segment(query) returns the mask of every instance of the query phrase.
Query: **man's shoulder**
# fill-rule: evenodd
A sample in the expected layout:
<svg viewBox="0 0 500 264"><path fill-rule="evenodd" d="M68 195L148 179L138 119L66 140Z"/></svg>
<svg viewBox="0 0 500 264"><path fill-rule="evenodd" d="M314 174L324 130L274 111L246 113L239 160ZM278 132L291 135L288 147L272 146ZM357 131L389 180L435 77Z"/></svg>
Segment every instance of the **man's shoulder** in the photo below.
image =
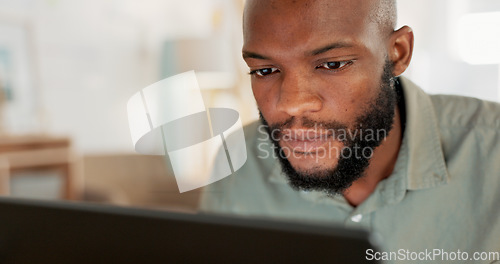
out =
<svg viewBox="0 0 500 264"><path fill-rule="evenodd" d="M259 136L259 134L265 133L264 127L261 121L259 120L255 120L243 126L244 133L245 135L245 139L249 142L257 140L257 139Z"/></svg>
<svg viewBox="0 0 500 264"><path fill-rule="evenodd" d="M452 168L462 171L467 166L472 166L480 169L488 174L499 169L496 159L500 153L500 104L493 102L470 97L451 95L430 95L434 110L445 158L449 167L450 173L453 172Z"/></svg>
<svg viewBox="0 0 500 264"><path fill-rule="evenodd" d="M480 129L493 130L496 132L500 131L500 104L495 102L483 100L471 97L452 95L446 95L439 94L430 96L434 108L438 124L441 129L462 129L471 130Z"/></svg>

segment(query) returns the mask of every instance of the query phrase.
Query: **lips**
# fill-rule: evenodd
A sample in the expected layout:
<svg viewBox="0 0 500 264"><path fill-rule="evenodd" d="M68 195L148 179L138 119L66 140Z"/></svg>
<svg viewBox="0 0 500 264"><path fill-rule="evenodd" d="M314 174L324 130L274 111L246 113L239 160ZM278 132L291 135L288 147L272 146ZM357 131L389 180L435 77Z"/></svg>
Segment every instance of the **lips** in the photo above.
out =
<svg viewBox="0 0 500 264"><path fill-rule="evenodd" d="M331 133L316 131L318 130L304 130L298 129L296 130L292 130L284 131L282 138L281 136L282 147L287 148L296 153L308 153L312 154L326 150L324 146L333 139Z"/></svg>

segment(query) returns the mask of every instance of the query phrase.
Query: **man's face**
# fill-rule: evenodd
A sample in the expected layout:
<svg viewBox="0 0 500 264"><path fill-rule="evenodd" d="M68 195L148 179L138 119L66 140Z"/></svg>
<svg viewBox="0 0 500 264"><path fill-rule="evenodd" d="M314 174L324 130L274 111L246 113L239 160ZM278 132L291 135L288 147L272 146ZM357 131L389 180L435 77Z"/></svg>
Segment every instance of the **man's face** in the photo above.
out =
<svg viewBox="0 0 500 264"><path fill-rule="evenodd" d="M243 54L252 74L252 89L263 119L277 131L270 131L279 146L284 161L289 163L293 170L290 174L297 173L303 178L299 181L309 178L319 180L334 172L341 164L345 147L353 147L354 142L361 135L354 135L360 128L365 130L390 129L394 112L395 100L380 102L380 98L395 98L394 91L382 88L389 86L391 65L386 61L387 55L384 38L378 25L369 20L370 1L360 0L275 1L252 1L247 7L244 20L244 41ZM342 186L333 188L333 191L342 191L360 175L344 175L354 179ZM382 121L372 123L369 115L381 112ZM355 166L366 168L368 159ZM294 186L316 189L324 187L306 186ZM383 81L384 67L389 73ZM380 142L374 142L371 146L376 147ZM374 139L380 141L384 139L378 136Z"/></svg>

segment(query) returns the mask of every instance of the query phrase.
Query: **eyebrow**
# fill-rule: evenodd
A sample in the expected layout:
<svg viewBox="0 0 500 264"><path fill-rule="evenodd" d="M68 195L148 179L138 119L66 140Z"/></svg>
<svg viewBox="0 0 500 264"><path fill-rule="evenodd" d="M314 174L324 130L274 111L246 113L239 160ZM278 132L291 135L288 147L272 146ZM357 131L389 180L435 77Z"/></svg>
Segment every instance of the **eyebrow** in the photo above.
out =
<svg viewBox="0 0 500 264"><path fill-rule="evenodd" d="M242 55L244 59L249 58L259 59L264 60L270 60L270 58L263 55L258 54L258 53L246 51L244 51L243 50Z"/></svg>
<svg viewBox="0 0 500 264"><path fill-rule="evenodd" d="M354 45L350 43L344 42L335 42L314 50L306 53L310 56L315 56L324 53L333 49L336 49L353 47ZM243 50L242 55L244 59L249 58L265 60L270 60L270 58L266 56L254 52L248 51L244 51Z"/></svg>
<svg viewBox="0 0 500 264"><path fill-rule="evenodd" d="M314 50L309 53L309 55L314 56L324 53L333 49L336 49L353 47L354 45L350 43L344 42L334 42L336 43L332 43L320 48Z"/></svg>

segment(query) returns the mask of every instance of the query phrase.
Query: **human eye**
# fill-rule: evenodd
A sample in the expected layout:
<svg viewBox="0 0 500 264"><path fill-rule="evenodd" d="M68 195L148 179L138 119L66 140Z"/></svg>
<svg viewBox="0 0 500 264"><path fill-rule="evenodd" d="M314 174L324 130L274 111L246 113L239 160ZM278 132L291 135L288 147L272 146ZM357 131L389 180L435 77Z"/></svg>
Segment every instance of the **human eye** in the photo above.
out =
<svg viewBox="0 0 500 264"><path fill-rule="evenodd" d="M328 62L322 63L315 68L322 68L328 70L339 71L353 63L353 61L330 61L332 62Z"/></svg>
<svg viewBox="0 0 500 264"><path fill-rule="evenodd" d="M250 72L249 74L252 75L256 75L260 77L263 77L274 73L278 71L278 68L261 68L263 69L259 69L251 71Z"/></svg>

